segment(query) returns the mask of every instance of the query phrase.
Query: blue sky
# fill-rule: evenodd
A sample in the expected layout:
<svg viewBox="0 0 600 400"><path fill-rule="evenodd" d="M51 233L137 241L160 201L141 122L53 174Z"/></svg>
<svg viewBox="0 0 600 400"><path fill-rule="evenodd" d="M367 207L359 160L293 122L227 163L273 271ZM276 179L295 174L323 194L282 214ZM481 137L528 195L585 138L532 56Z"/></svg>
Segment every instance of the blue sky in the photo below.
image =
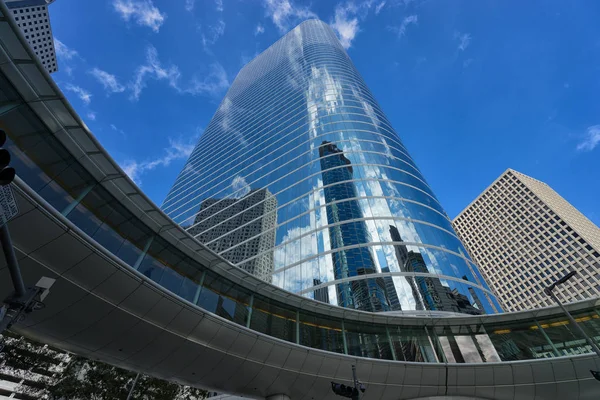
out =
<svg viewBox="0 0 600 400"><path fill-rule="evenodd" d="M600 23L600 1L459 1L397 0L328 1L256 0L59 0L50 6L51 23L57 44L59 71L52 75L99 141L156 203L161 204L192 148L240 68L302 20L316 16L334 27L344 46L450 216L454 217L508 167L546 182L596 223L600 225Z"/></svg>

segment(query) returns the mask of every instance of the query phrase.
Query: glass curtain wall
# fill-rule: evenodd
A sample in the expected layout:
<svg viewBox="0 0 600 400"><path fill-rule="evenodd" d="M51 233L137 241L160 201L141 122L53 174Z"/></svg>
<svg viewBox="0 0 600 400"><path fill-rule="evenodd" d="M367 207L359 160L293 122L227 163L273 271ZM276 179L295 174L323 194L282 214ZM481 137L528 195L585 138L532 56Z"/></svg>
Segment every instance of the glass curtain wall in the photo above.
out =
<svg viewBox="0 0 600 400"><path fill-rule="evenodd" d="M287 290L321 301L366 311L432 310L476 314L500 312L500 307L452 228L450 220L330 27L317 19L302 23L246 65L237 76L162 205L163 210L198 239L241 268ZM254 193L267 193L259 199Z"/></svg>

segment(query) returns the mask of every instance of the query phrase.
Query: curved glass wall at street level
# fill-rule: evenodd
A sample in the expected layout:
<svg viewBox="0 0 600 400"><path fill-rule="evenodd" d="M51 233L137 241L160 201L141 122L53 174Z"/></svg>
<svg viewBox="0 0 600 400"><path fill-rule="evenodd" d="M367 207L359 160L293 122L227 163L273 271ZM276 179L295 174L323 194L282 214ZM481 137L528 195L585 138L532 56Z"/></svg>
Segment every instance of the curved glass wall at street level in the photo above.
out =
<svg viewBox="0 0 600 400"><path fill-rule="evenodd" d="M284 289L324 302L365 311L431 310L479 314L500 312L501 308L455 233L448 217L329 26L316 19L301 24L253 60L240 71L162 205L163 211L200 241L234 264Z"/></svg>
<svg viewBox="0 0 600 400"><path fill-rule="evenodd" d="M23 102L0 72L0 100L12 104L0 112L0 125L9 135L7 147L13 156L11 163L18 172L18 177L53 208L68 219L87 235L130 267L183 299L236 324L267 335L301 345L341 354L398 361L462 363L508 361L565 356L592 352L586 342L561 314L559 310L538 319L525 313L449 318L416 318L366 313L378 323L364 322L365 314L357 311L343 310L344 319L335 317L337 307L321 305L327 309L320 313L279 301L272 295L257 293L207 268L158 235L107 191L98 181L109 177L93 178L85 167L68 151L28 105ZM574 311L575 317L591 337L600 343L600 311L594 301L586 301ZM87 135L85 131L79 129L77 135Z"/></svg>

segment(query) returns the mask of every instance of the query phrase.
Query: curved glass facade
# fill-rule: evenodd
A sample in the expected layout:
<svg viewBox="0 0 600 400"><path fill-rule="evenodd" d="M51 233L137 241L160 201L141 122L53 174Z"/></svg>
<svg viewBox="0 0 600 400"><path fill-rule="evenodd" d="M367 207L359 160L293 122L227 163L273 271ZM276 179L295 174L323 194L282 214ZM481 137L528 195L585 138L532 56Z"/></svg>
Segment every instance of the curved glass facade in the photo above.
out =
<svg viewBox="0 0 600 400"><path fill-rule="evenodd" d="M201 241L238 266L287 290L333 304L368 311L431 310L476 314L497 312L501 309L452 228L451 222L329 26L319 20L310 20L301 24L245 66L236 78L162 205L164 211Z"/></svg>

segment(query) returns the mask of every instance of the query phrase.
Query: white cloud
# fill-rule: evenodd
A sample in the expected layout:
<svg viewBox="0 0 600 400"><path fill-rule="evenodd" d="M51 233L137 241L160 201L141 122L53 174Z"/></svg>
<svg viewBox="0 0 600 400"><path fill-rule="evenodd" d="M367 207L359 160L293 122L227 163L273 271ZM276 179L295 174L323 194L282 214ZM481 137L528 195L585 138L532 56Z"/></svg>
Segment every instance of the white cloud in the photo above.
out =
<svg viewBox="0 0 600 400"><path fill-rule="evenodd" d="M181 94L199 95L200 94L219 95L228 88L230 84L226 72L220 63L213 63L210 67L210 72L202 79L194 77L182 88L179 83L181 75L178 67L172 64L166 67L163 66L158 57L158 51L152 46L147 47L146 63L138 67L135 73L133 81L129 86L132 92L130 98L133 100L138 100L144 88L148 79L158 80L159 81L166 80L171 87Z"/></svg>
<svg viewBox="0 0 600 400"><path fill-rule="evenodd" d="M254 36L255 34L255 36L261 34L265 32L264 27L260 24L258 24L255 30Z"/></svg>
<svg viewBox="0 0 600 400"><path fill-rule="evenodd" d="M65 89L74 93L78 95L78 97L82 100L84 104L88 105L90 104L92 95L87 91L79 86L74 85L70 83L66 85Z"/></svg>
<svg viewBox="0 0 600 400"><path fill-rule="evenodd" d="M118 82L117 78L113 75L109 73L98 68L94 68L88 72L101 83L105 90L109 93L120 93L126 90L124 86Z"/></svg>
<svg viewBox="0 0 600 400"><path fill-rule="evenodd" d="M141 177L144 173L152 170L160 166L165 167L169 166L172 162L176 160L188 158L195 146L195 142L198 136L194 136L188 141L183 141L180 139L169 138L169 146L164 149L163 155L157 158L141 162L133 160L126 160L121 166L123 170L136 184L141 185ZM111 128L116 129L115 125L111 125Z"/></svg>
<svg viewBox="0 0 600 400"><path fill-rule="evenodd" d="M582 151L591 151L595 149L600 143L600 125L595 125L587 128L586 136L584 140L577 145L577 150Z"/></svg>
<svg viewBox="0 0 600 400"><path fill-rule="evenodd" d="M378 15L384 6L385 6L386 2L387 1L382 1L376 6L375 10L375 14Z"/></svg>
<svg viewBox="0 0 600 400"><path fill-rule="evenodd" d="M396 33L398 33L397 34L399 38L404 36L406 32L407 27L412 24L417 24L418 20L418 16L416 15L411 15L404 18L399 27L388 27L388 29Z"/></svg>
<svg viewBox="0 0 600 400"><path fill-rule="evenodd" d="M224 9L223 4L223 0L215 0L216 11L223 12Z"/></svg>
<svg viewBox="0 0 600 400"><path fill-rule="evenodd" d="M126 21L135 20L136 23L141 26L146 26L150 28L155 32L158 32L166 17L166 14L161 12L158 8L154 6L152 0L113 0L113 8L120 14L122 19Z"/></svg>
<svg viewBox="0 0 600 400"><path fill-rule="evenodd" d="M91 121L95 121L96 120L96 116L97 116L96 112L93 111L89 111L87 114L88 119L93 120Z"/></svg>
<svg viewBox="0 0 600 400"><path fill-rule="evenodd" d="M461 34L460 32L456 32L454 36L459 42L459 44L458 49L462 51L467 50L465 49L469 46L471 39L471 35L468 33Z"/></svg>
<svg viewBox="0 0 600 400"><path fill-rule="evenodd" d="M221 64L217 63L211 64L211 72L202 80L200 80L195 76L186 87L186 89L181 89L177 88L180 92L194 95L203 94L217 95L223 93L230 85L226 72Z"/></svg>
<svg viewBox="0 0 600 400"><path fill-rule="evenodd" d="M206 34L202 33L202 43L205 50L210 46L216 43L219 38L224 34L226 25L224 21L221 19L218 20L216 25L209 26Z"/></svg>
<svg viewBox="0 0 600 400"><path fill-rule="evenodd" d="M66 60L70 60L78 55L77 51L73 50L68 47L62 42L56 38L54 38L54 41L55 51L58 57L62 58Z"/></svg>
<svg viewBox="0 0 600 400"><path fill-rule="evenodd" d="M155 47L150 45L147 49L146 60L146 64L139 66L136 71L133 83L130 85L132 92L131 97L134 101L138 99L142 91L146 86L146 80L149 78L157 80L167 80L170 86L177 89L177 82L180 76L179 70L177 66L171 65L167 68L163 68L158 58L158 53Z"/></svg>
<svg viewBox="0 0 600 400"><path fill-rule="evenodd" d="M121 129L117 128L114 124L110 124L111 129L119 133L124 136L126 136L126 133Z"/></svg>
<svg viewBox="0 0 600 400"><path fill-rule="evenodd" d="M234 105L232 101L227 97L225 97L218 109L217 112L220 116L222 116L220 125L224 132L225 136L230 136L235 138L242 146L247 147L248 143L241 132L231 126L231 120L233 115L239 114L246 111L242 108Z"/></svg>
<svg viewBox="0 0 600 400"><path fill-rule="evenodd" d="M185 9L190 12L193 11L195 4L195 0L185 0Z"/></svg>
<svg viewBox="0 0 600 400"><path fill-rule="evenodd" d="M351 45L353 40L360 30L358 22L364 20L367 16L369 11L376 0L366 0L357 4L351 1L338 4L335 9L334 17L330 24L338 36L344 48L348 49ZM376 7L375 11L377 15L385 3L384 1Z"/></svg>
<svg viewBox="0 0 600 400"><path fill-rule="evenodd" d="M232 184L232 188L234 196L239 198L243 197L251 191L251 187L250 186L247 182L244 177L238 175L233 179Z"/></svg>
<svg viewBox="0 0 600 400"><path fill-rule="evenodd" d="M318 17L307 7L296 6L291 0L264 0L264 4L268 16L270 17L281 33L285 33L290 30L290 28L304 20Z"/></svg>
<svg viewBox="0 0 600 400"><path fill-rule="evenodd" d="M340 4L336 7L334 19L330 24L331 26L337 34L343 47L347 49L351 46L352 41L358 32L359 30L358 18L356 16L352 16L356 9L352 4L348 3L345 7Z"/></svg>

